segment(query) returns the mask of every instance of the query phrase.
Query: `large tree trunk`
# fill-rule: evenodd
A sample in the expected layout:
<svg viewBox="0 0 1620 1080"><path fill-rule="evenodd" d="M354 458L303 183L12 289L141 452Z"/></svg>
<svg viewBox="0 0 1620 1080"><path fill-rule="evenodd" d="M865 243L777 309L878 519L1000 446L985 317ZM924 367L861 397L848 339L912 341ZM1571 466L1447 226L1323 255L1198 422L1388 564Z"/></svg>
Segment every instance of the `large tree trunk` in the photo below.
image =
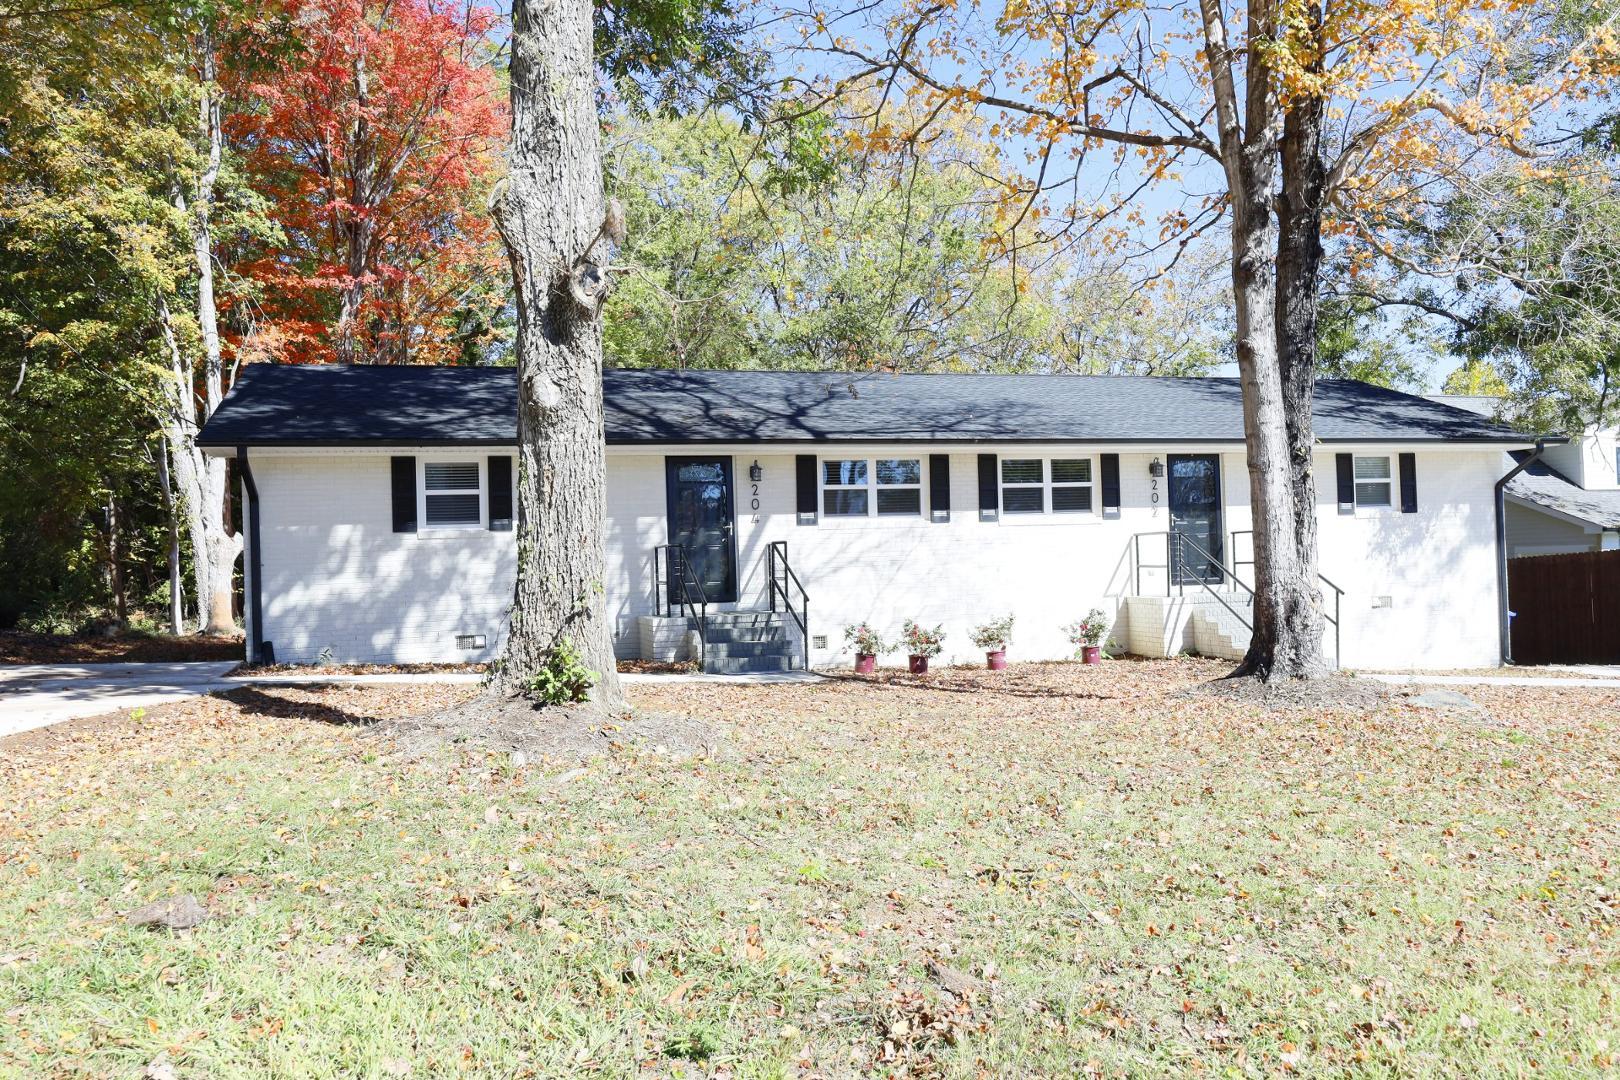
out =
<svg viewBox="0 0 1620 1080"><path fill-rule="evenodd" d="M1282 185L1277 205L1278 227L1276 297L1276 342L1287 426L1288 460L1294 508L1294 547L1299 570L1308 588L1295 600L1302 606L1290 615L1302 638L1297 644L1300 675L1327 669L1321 646L1324 622L1317 558L1317 524L1312 404L1317 371L1316 339L1325 171L1321 148L1324 102L1319 96L1302 92L1292 95L1285 110L1280 150ZM1319 3L1307 2L1304 12L1306 32L1314 42L1321 34L1322 12ZM1322 62L1319 52L1306 68L1319 74Z"/></svg>
<svg viewBox="0 0 1620 1080"><path fill-rule="evenodd" d="M1277 350L1276 263L1272 202L1277 175L1278 108L1267 51L1279 25L1278 5L1272 0L1250 5L1244 93L1240 97L1223 13L1218 0L1200 0L1219 129L1220 154L1231 197L1232 276L1237 328L1237 355L1242 388L1254 542L1255 592L1251 646L1233 675L1253 675L1266 680L1317 675L1321 672L1319 622L1311 618L1314 575L1308 577L1299 560L1288 434L1288 412Z"/></svg>
<svg viewBox="0 0 1620 1080"><path fill-rule="evenodd" d="M504 689L517 690L545 663L562 640L569 640L599 677L593 700L609 709L623 706L604 603L605 464L600 307L604 271L592 261L603 233L604 211L590 0L520 0L514 7L511 72L512 163L493 209L514 273L518 320L516 341L519 375L518 576L506 653L499 677Z"/></svg>
<svg viewBox="0 0 1620 1080"><path fill-rule="evenodd" d="M242 549L241 537L231 532L225 513L228 490L227 463L221 458L207 458L195 449L194 436L219 404L226 392L214 289L211 219L215 188L223 156L222 104L217 83L217 47L211 29L206 26L198 36L199 132L206 144L205 162L196 182L190 217L194 256L198 277L197 316L203 344L203 411L187 410L192 419L183 444L195 458L196 489L182 492L198 505L198 513L190 515L193 524L193 561L198 564L199 617L204 634L225 635L236 632L233 608L234 565Z"/></svg>

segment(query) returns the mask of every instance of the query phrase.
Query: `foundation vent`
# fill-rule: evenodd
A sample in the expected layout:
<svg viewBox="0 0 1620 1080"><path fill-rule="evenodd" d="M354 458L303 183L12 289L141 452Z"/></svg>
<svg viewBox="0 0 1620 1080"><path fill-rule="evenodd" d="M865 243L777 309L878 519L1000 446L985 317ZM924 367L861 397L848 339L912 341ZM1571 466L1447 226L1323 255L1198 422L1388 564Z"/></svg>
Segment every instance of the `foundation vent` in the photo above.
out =
<svg viewBox="0 0 1620 1080"><path fill-rule="evenodd" d="M486 636L481 634L465 634L456 636L456 645L458 649L470 650L483 649L486 645Z"/></svg>
<svg viewBox="0 0 1620 1080"><path fill-rule="evenodd" d="M828 636L824 635L812 635L811 640L812 648L819 649L826 649L828 646Z"/></svg>

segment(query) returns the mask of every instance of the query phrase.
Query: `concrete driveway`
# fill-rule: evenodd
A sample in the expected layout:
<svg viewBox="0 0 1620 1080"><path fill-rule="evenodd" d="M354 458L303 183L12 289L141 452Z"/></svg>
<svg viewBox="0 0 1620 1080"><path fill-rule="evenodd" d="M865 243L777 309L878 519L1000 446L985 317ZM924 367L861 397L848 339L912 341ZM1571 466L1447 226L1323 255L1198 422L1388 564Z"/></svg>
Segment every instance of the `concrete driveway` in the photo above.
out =
<svg viewBox="0 0 1620 1080"><path fill-rule="evenodd" d="M11 665L0 667L0 738L70 719L157 705L235 685L222 677L237 664L233 661L220 662Z"/></svg>

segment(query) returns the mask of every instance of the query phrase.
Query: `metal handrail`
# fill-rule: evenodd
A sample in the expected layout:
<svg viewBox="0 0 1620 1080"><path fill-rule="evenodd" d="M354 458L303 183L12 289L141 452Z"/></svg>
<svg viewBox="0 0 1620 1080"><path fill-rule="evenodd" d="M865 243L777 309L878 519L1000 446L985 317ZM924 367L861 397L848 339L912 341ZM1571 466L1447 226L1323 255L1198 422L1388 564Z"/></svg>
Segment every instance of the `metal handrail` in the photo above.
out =
<svg viewBox="0 0 1620 1080"><path fill-rule="evenodd" d="M808 593L792 569L787 557L787 541L771 541L767 548L768 598L770 611L777 611L777 597L780 592L784 610L796 620L801 632L804 668L808 670L810 666L810 644L808 630ZM794 611L791 596L786 588L789 581L800 591L802 614ZM777 568L779 564L782 571L782 580L778 581Z"/></svg>
<svg viewBox="0 0 1620 1080"><path fill-rule="evenodd" d="M702 582L691 568L689 558L683 546L675 544L665 544L654 547L655 586L664 605L664 615L672 615L670 589L666 587L672 583L679 584L682 614L690 619L692 610L696 608L700 640L699 666L702 671L708 672L707 655L708 649L707 616L708 599ZM659 553L667 553L669 573L660 585L658 571L666 558ZM692 592L696 588L697 600L693 600Z"/></svg>
<svg viewBox="0 0 1620 1080"><path fill-rule="evenodd" d="M1183 549L1189 546L1211 566L1217 568L1222 579L1228 579L1248 593L1252 604L1255 592L1240 580L1219 561L1194 540L1184 534L1177 534L1172 557L1178 569L1183 571L1181 585L1185 587L1185 564ZM1195 584L1201 587L1252 633L1253 629L1252 623L1246 619L1214 589L1210 588L1208 580L1200 573L1194 580Z"/></svg>
<svg viewBox="0 0 1620 1080"><path fill-rule="evenodd" d="M1167 589L1166 596L1170 595L1170 580L1169 531L1138 533L1133 535L1133 563L1134 595L1144 595L1141 588L1141 570L1146 569L1165 570L1166 574ZM1140 541L1143 536L1164 536L1166 540L1166 562L1162 564L1142 564L1140 552Z"/></svg>
<svg viewBox="0 0 1620 1080"><path fill-rule="evenodd" d="M1322 574L1317 573L1318 580L1332 590L1334 601L1334 613L1330 616L1324 611L1323 616L1334 627L1335 667L1342 667L1341 650L1342 631L1341 626L1343 589ZM1253 567L1254 561L1252 557L1248 560L1238 560L1236 556L1238 535L1250 535L1251 554L1253 550L1253 530L1234 530L1229 534L1233 560L1232 568L1235 576L1237 568L1242 565Z"/></svg>

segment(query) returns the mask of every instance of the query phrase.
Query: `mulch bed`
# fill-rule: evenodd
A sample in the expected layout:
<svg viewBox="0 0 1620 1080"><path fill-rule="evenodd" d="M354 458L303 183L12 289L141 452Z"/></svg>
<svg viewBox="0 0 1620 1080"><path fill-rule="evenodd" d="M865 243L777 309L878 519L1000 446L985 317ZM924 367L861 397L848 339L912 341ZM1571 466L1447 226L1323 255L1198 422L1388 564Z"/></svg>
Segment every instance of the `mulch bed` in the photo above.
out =
<svg viewBox="0 0 1620 1080"><path fill-rule="evenodd" d="M614 714L592 705L539 707L523 697L478 693L446 709L388 721L372 728L368 734L389 740L409 757L446 744L464 744L562 760L583 760L612 751L632 748L680 758L713 756L721 743L717 730L705 721L674 713L637 711Z"/></svg>
<svg viewBox="0 0 1620 1080"><path fill-rule="evenodd" d="M0 663L44 664L130 662L218 662L244 659L243 637L218 637L129 634L110 636L77 636L36 634L17 631L0 631Z"/></svg>
<svg viewBox="0 0 1620 1080"><path fill-rule="evenodd" d="M698 671L697 665L690 661L674 662L651 661L630 659L617 661L616 669L619 674L689 674Z"/></svg>

